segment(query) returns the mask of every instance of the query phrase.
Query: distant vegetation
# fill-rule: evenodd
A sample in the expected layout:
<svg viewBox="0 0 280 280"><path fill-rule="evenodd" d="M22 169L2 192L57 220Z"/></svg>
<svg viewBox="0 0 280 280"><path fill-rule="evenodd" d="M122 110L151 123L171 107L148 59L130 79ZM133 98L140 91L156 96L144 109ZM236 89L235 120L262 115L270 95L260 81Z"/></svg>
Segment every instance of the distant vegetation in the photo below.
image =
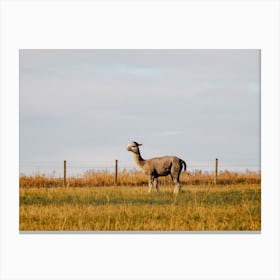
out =
<svg viewBox="0 0 280 280"><path fill-rule="evenodd" d="M83 187L106 186L112 186L114 183L114 174L107 171L93 171L89 170L80 177L71 177L67 179L67 187ZM217 183L218 185L239 184L260 184L261 180L261 175L257 172L252 172L248 171L244 173L231 172L227 171L219 172ZM39 188L43 187L44 188L59 187L63 186L63 178L56 178L42 174L34 176L20 176L20 188L32 188L34 187ZM204 172L200 170L196 170L192 172L183 172L181 175L181 181L184 189L184 185L214 185L214 173ZM130 171L124 170L118 173L118 185L123 186L139 186L148 185L147 177L142 172L136 171ZM172 184L171 177L161 177L159 180L159 187Z"/></svg>

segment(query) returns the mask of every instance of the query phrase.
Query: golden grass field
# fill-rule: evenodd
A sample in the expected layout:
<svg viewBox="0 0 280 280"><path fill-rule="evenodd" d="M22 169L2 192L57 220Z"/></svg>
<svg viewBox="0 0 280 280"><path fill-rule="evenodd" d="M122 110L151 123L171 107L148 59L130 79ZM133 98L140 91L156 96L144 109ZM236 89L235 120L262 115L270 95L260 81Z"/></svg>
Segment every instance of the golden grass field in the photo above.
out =
<svg viewBox="0 0 280 280"><path fill-rule="evenodd" d="M119 177L119 186L112 186L111 174L89 174L81 178L68 179L68 187L62 187L62 179L47 178L43 176L20 178L20 219L19 230L24 231L220 231L261 231L261 197L260 174L248 172L244 174L230 173L220 174L218 184L214 186L212 174L184 174L182 190L178 196L172 195L173 187L169 179L160 178L160 192L147 193L147 178L139 173Z"/></svg>

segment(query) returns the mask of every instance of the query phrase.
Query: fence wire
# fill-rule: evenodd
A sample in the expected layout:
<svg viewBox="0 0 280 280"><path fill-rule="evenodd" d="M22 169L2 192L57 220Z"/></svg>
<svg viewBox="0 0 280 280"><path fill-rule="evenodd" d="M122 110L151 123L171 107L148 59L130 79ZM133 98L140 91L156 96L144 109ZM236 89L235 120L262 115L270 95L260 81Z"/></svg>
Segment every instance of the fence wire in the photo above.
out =
<svg viewBox="0 0 280 280"><path fill-rule="evenodd" d="M59 178L63 177L64 169L64 160L60 161L20 161L19 168L20 176L33 176L42 175L50 177ZM102 172L115 173L116 164L116 160L108 161L70 161L72 160L66 162L67 176L78 177L82 177L88 172ZM219 172L227 170L233 172L245 172L249 171L256 172L260 172L260 164L256 164L252 163L248 164L244 163L239 163L223 162L223 160L219 160L218 169ZM197 161L194 160L187 163L187 171L190 172L200 171L201 172L215 172L215 160L211 160ZM137 171L139 170L135 163L130 161L123 161L119 160L117 164L118 164L118 172L129 171Z"/></svg>

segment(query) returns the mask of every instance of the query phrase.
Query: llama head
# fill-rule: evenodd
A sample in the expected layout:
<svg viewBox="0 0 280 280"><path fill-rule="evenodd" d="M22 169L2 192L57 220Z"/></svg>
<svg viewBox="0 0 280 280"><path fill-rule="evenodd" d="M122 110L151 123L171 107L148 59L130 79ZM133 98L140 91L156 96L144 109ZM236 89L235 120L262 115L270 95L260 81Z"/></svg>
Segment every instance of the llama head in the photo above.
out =
<svg viewBox="0 0 280 280"><path fill-rule="evenodd" d="M132 141L134 142L130 142L127 146L127 150L132 152L135 153L139 153L139 148L137 148L143 144L136 143L138 142Z"/></svg>

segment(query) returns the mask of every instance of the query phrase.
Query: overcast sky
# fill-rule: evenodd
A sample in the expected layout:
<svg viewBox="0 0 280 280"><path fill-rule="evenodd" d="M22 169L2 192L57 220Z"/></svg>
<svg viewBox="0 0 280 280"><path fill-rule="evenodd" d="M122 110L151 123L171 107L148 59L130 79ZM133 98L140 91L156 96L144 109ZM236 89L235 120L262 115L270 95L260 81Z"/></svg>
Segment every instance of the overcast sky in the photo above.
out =
<svg viewBox="0 0 280 280"><path fill-rule="evenodd" d="M225 167L230 165L259 170L260 166L260 50L20 50L20 161L22 170L27 161L44 162L68 160L74 162L92 161L97 162L112 161L116 159L134 167L132 156L126 149L127 143L133 140L142 143L142 157L147 158L163 155L177 155L186 161L192 168L218 158Z"/></svg>

